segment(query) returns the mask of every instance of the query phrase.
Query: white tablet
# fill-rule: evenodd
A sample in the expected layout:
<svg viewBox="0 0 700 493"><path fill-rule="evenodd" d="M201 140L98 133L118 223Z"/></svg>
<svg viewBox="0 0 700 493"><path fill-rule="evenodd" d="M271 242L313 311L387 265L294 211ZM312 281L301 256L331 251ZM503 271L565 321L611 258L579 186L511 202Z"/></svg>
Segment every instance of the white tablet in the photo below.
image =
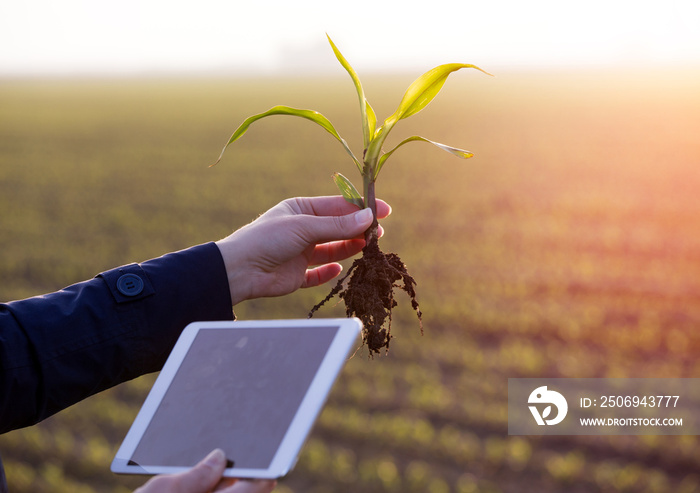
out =
<svg viewBox="0 0 700 493"><path fill-rule="evenodd" d="M228 477L273 479L282 477L290 471L337 377L352 350L357 346L361 323L357 318L334 319L270 320L261 321L201 322L191 324L183 331L117 453L110 468L117 473L150 474L174 473L190 469L215 448L223 448L229 462L224 475Z"/></svg>

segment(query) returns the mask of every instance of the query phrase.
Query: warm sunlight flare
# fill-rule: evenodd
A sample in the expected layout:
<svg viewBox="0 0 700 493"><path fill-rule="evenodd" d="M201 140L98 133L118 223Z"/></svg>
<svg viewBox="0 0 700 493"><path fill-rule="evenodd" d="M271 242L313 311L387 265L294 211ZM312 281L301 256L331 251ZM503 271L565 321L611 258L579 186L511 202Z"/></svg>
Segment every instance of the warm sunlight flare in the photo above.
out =
<svg viewBox="0 0 700 493"><path fill-rule="evenodd" d="M326 70L327 64L324 32L342 45L358 71L414 70L421 67L437 65L453 59L467 59L494 69L506 66L629 65L647 64L700 65L700 3L694 0L632 2L625 0L594 0L586 2L561 2L557 0L473 2L432 1L429 9L401 6L394 2L357 1L349 4L317 0L257 2L232 2L221 0L205 0L198 3L136 0L93 2L86 0L29 0L21 2L5 2L0 7L0 75L107 73L121 75L175 73L292 74L301 70Z"/></svg>

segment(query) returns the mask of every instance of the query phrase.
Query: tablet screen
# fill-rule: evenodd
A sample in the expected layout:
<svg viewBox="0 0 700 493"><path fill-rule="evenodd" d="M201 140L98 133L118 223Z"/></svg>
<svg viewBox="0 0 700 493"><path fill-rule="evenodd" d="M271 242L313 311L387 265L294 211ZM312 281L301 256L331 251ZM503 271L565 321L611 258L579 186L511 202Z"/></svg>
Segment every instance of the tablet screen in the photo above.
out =
<svg viewBox="0 0 700 493"><path fill-rule="evenodd" d="M126 460L127 470L115 472L130 472L127 466L137 466L149 473L152 465L161 468L190 468L215 448L222 448L236 470L265 471L269 469L305 398L318 401L309 411L318 413L325 400L330 385L314 390L312 386L340 328L339 324L310 325L301 326L270 326L238 327L234 330L201 327L195 333L171 377L163 376L169 382L156 382L152 393L160 386L160 395L151 399L152 409L137 418L139 430ZM337 369L336 374L344 362L347 350Z"/></svg>

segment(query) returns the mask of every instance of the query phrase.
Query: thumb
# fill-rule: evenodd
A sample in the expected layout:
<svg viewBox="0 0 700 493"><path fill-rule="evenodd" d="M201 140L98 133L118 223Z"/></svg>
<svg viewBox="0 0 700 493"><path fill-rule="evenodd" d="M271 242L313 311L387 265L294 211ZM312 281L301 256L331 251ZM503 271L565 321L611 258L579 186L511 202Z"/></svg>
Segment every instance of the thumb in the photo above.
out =
<svg viewBox="0 0 700 493"><path fill-rule="evenodd" d="M355 238L361 235L371 226L373 219L373 214L370 208L366 208L349 214L338 216L298 216L304 218L304 228L308 235L307 240L311 242L323 242Z"/></svg>
<svg viewBox="0 0 700 493"><path fill-rule="evenodd" d="M371 226L374 218L374 214L370 208L365 208L346 216L341 217L348 223L346 226L351 239L363 233Z"/></svg>
<svg viewBox="0 0 700 493"><path fill-rule="evenodd" d="M180 474L178 485L181 491L191 493L203 493L211 491L220 481L226 465L226 460L224 452L220 449L216 449L190 470Z"/></svg>

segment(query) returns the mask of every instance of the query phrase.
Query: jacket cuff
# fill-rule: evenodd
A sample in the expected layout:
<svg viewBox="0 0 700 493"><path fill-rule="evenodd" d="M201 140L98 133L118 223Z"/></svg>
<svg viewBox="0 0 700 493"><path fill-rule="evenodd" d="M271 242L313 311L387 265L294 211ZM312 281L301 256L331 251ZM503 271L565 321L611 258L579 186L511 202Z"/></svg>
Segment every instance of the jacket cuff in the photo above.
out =
<svg viewBox="0 0 700 493"><path fill-rule="evenodd" d="M211 242L140 263L122 267L100 274L107 285L125 322L129 325L139 328L139 343L135 353L140 355L139 361L143 366L137 371L144 373L160 370L181 332L188 324L197 321L230 320L234 318L226 269L220 251L215 243Z"/></svg>

